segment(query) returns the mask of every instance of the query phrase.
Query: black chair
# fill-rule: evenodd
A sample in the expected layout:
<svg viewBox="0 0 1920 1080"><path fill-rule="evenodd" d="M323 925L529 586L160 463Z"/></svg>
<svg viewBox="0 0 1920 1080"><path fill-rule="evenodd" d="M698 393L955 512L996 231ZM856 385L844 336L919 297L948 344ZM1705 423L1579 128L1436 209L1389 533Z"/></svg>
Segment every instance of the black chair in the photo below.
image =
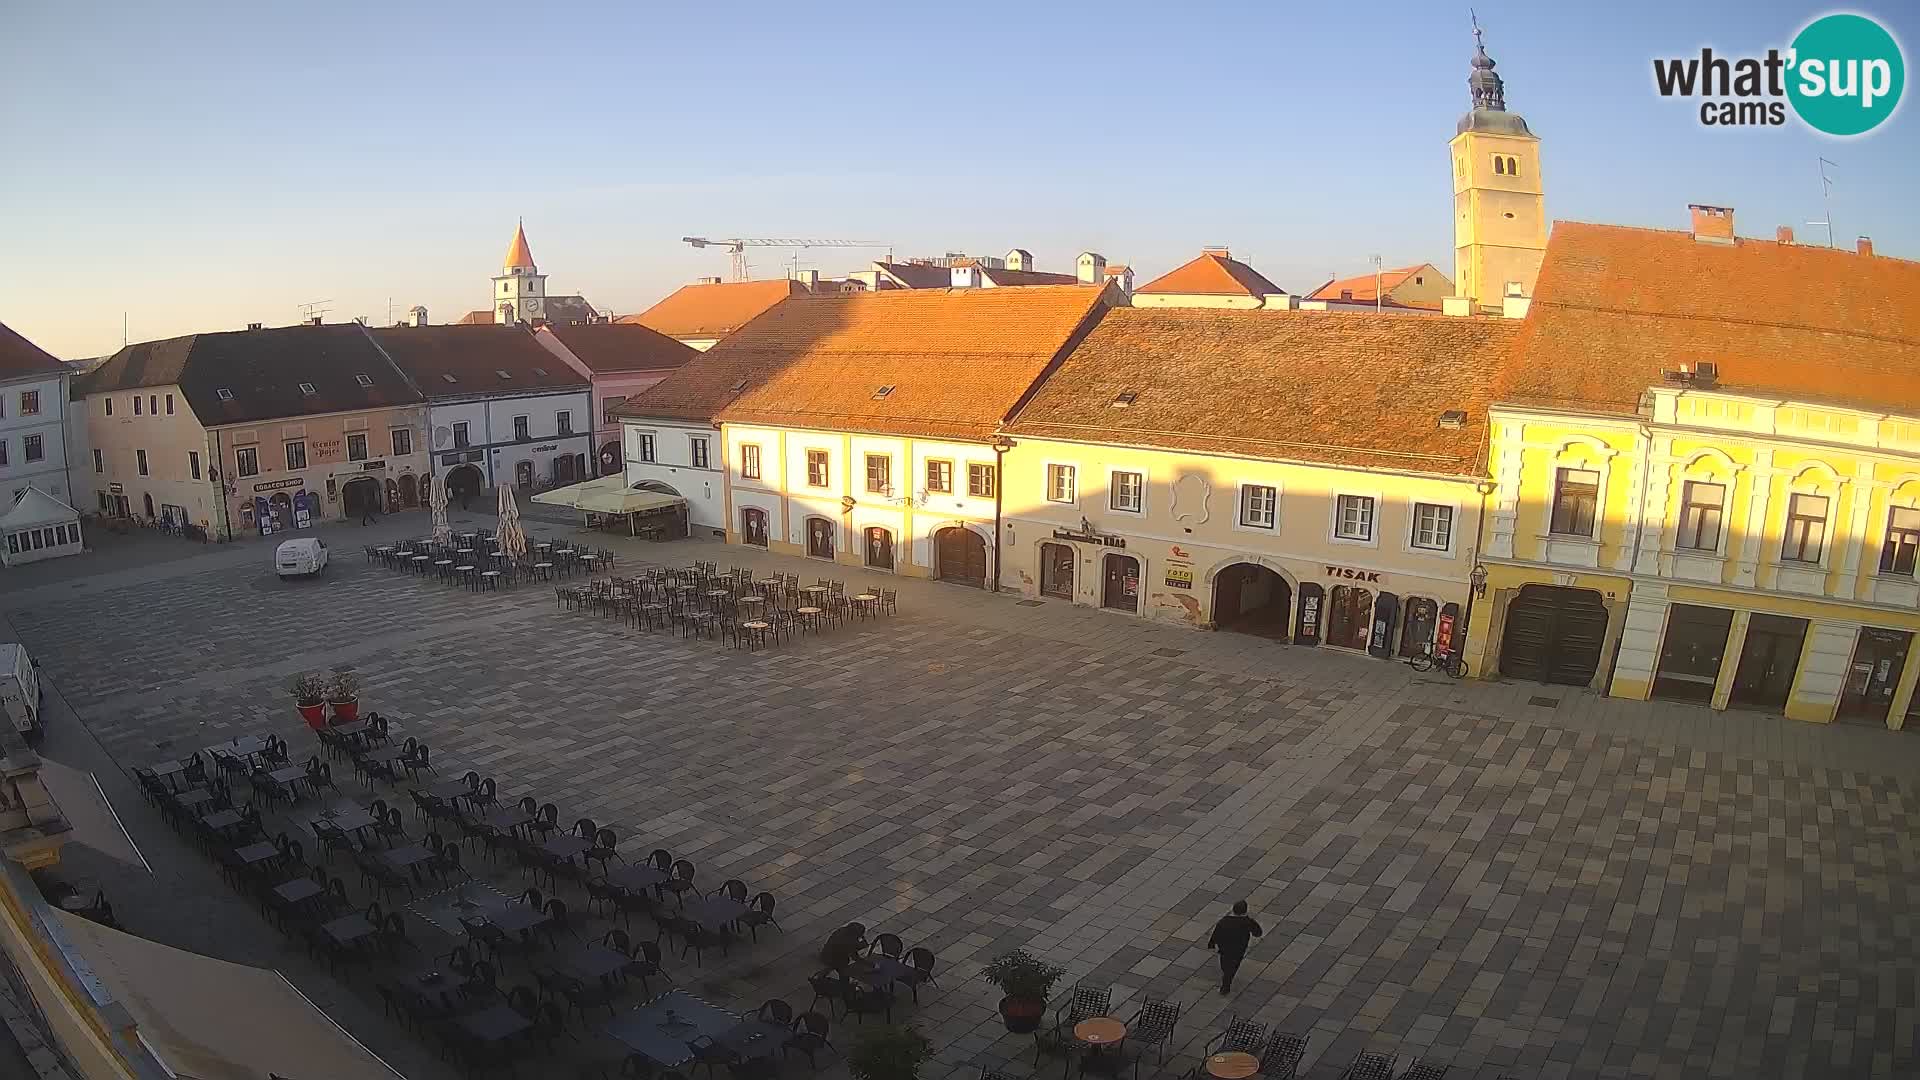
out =
<svg viewBox="0 0 1920 1080"><path fill-rule="evenodd" d="M753 898L751 909L740 918L739 925L748 929L753 940L757 943L757 929L761 926L769 926L775 929L781 929L774 916L776 901L772 893L763 891Z"/></svg>
<svg viewBox="0 0 1920 1080"><path fill-rule="evenodd" d="M540 908L549 917L546 926L550 943L561 930L571 933L576 939L581 939L581 930L576 921L572 919L564 901L556 896L547 900Z"/></svg>
<svg viewBox="0 0 1920 1080"><path fill-rule="evenodd" d="M662 923L670 924L672 933L682 940L682 959L689 950L694 952L696 964L703 964L704 949L719 947L725 956L730 948L731 936L723 931L710 931L692 919L672 917Z"/></svg>
<svg viewBox="0 0 1920 1080"><path fill-rule="evenodd" d="M579 1013L584 1026L586 1019L586 1008L606 1008L610 1020L615 1014L615 1005L619 992L618 984L605 981L589 984L577 979L569 979L562 986L562 995L571 1011Z"/></svg>
<svg viewBox="0 0 1920 1080"><path fill-rule="evenodd" d="M1143 1049L1152 1047L1157 1053L1157 1061L1164 1063L1166 1050L1171 1041L1181 1013L1178 1003L1156 998L1146 998L1136 1012L1127 1022L1127 1042Z"/></svg>
<svg viewBox="0 0 1920 1080"><path fill-rule="evenodd" d="M674 981L662 965L662 954L658 942L643 940L636 943L630 954L634 959L625 966L624 973L629 976L639 976L643 985L643 992L650 993L649 981L652 976L660 976L670 983Z"/></svg>
<svg viewBox="0 0 1920 1080"><path fill-rule="evenodd" d="M1347 1067L1340 1075L1340 1080L1391 1080L1394 1059L1390 1056L1376 1052L1362 1051Z"/></svg>
<svg viewBox="0 0 1920 1080"><path fill-rule="evenodd" d="M1056 1011L1054 1029L1055 1038L1064 1044L1071 1036L1071 1030L1083 1020L1108 1015L1111 1008L1112 991L1110 987L1098 987L1083 983L1074 987L1068 1000Z"/></svg>
<svg viewBox="0 0 1920 1080"><path fill-rule="evenodd" d="M680 859L673 862L668 880L662 884L666 891L673 893L679 903L684 904L685 894L695 889L694 881L696 870L694 863L686 859Z"/></svg>
<svg viewBox="0 0 1920 1080"><path fill-rule="evenodd" d="M881 955L898 960L902 959L904 951L904 942L898 935L883 932L876 935L874 941L874 945Z"/></svg>
<svg viewBox="0 0 1920 1080"><path fill-rule="evenodd" d="M1294 1080L1308 1044L1308 1037L1276 1031L1260 1054L1260 1075L1266 1080ZM1439 1066L1437 1072L1415 1074L1415 1070L1426 1064L1416 1060L1413 1067L1403 1074L1402 1080L1440 1080L1446 1070Z"/></svg>
<svg viewBox="0 0 1920 1080"><path fill-rule="evenodd" d="M783 1045L783 1054L796 1050L806 1055L810 1068L817 1068L816 1054L822 1049L838 1051L830 1041L831 1023L829 1018L811 1010L798 1017L794 1024L794 1032Z"/></svg>
<svg viewBox="0 0 1920 1080"><path fill-rule="evenodd" d="M410 898L414 893L411 877L395 868L374 854L360 851L354 858L361 873L363 883L377 888L383 896L390 896L396 890L405 890Z"/></svg>
<svg viewBox="0 0 1920 1080"><path fill-rule="evenodd" d="M1227 1031L1211 1040L1201 1057L1207 1057L1217 1053L1235 1052L1258 1053L1268 1040L1267 1026L1248 1019L1231 1017Z"/></svg>
<svg viewBox="0 0 1920 1080"><path fill-rule="evenodd" d="M382 947L391 955L402 947L419 952L420 948L408 935L402 913L397 911L388 912L377 933L377 939Z"/></svg>
<svg viewBox="0 0 1920 1080"><path fill-rule="evenodd" d="M429 870L439 879L444 882L451 877L470 880L471 876L462 866L461 850L457 844L447 843L440 846L437 854L428 864Z"/></svg>
<svg viewBox="0 0 1920 1080"><path fill-rule="evenodd" d="M893 999L890 987L882 989L870 988L856 981L849 980L844 983L844 991L842 1001L848 1015L863 1017L868 1014L882 1014L890 1024Z"/></svg>
<svg viewBox="0 0 1920 1080"><path fill-rule="evenodd" d="M1423 1059L1416 1059L1400 1075L1399 1080L1443 1080L1450 1067Z"/></svg>
<svg viewBox="0 0 1920 1080"><path fill-rule="evenodd" d="M599 862L603 874L607 871L609 862L618 859L624 862L617 850L618 836L611 828L599 828L593 838L593 847L584 853L583 861L589 864Z"/></svg>
<svg viewBox="0 0 1920 1080"><path fill-rule="evenodd" d="M723 895L735 901L743 904L748 901L748 889L744 882L738 879L726 879L719 888L709 895L714 897Z"/></svg>
<svg viewBox="0 0 1920 1080"><path fill-rule="evenodd" d="M914 972L907 981L917 1005L918 1001L917 993L919 986L925 984L938 985L933 973L937 958L932 951L924 947L916 947L908 951L907 959Z"/></svg>
<svg viewBox="0 0 1920 1080"><path fill-rule="evenodd" d="M774 998L764 1002L756 1012L756 1016L760 1021L784 1027L793 1026L794 1015L791 1005L783 999Z"/></svg>

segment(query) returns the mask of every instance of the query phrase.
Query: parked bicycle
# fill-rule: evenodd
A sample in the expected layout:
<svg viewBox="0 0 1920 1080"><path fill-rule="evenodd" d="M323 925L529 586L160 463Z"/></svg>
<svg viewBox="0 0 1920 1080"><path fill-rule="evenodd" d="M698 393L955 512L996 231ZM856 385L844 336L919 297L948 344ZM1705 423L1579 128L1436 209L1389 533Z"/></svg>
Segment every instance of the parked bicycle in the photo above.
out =
<svg viewBox="0 0 1920 1080"><path fill-rule="evenodd" d="M1430 646L1405 661L1418 672L1427 672L1437 668L1453 678L1458 679L1463 678L1467 671L1467 663L1456 653L1436 655Z"/></svg>

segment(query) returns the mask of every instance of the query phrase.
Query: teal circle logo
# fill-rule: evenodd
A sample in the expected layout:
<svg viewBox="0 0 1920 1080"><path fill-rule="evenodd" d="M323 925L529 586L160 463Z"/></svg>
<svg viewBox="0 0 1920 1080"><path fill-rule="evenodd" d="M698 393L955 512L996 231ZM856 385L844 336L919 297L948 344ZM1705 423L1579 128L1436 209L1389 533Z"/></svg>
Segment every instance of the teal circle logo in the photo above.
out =
<svg viewBox="0 0 1920 1080"><path fill-rule="evenodd" d="M1900 47L1891 34L1875 21L1855 13L1828 14L1808 24L1794 39L1787 91L1792 107L1805 123L1824 134L1843 137L1861 135L1877 127L1895 112L1904 88L1904 61Z"/></svg>

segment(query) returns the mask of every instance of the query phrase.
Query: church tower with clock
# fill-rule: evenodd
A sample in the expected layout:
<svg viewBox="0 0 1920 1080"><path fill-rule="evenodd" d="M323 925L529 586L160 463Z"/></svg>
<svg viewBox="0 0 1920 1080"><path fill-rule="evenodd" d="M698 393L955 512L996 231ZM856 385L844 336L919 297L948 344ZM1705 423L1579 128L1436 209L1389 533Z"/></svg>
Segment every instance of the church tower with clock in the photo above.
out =
<svg viewBox="0 0 1920 1080"><path fill-rule="evenodd" d="M539 273L532 258L522 223L517 226L506 256L501 273L493 278L493 307L496 322L502 324L531 323L546 319L545 276Z"/></svg>

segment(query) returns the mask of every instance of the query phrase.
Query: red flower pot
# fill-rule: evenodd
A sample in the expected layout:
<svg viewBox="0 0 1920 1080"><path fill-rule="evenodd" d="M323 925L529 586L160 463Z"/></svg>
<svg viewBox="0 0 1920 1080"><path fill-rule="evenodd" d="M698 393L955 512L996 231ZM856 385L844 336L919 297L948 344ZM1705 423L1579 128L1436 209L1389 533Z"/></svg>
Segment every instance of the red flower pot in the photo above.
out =
<svg viewBox="0 0 1920 1080"><path fill-rule="evenodd" d="M337 724L353 722L357 719L357 699L351 701L331 703L333 722Z"/></svg>
<svg viewBox="0 0 1920 1080"><path fill-rule="evenodd" d="M325 703L320 703L297 705L298 711L310 728L317 731L325 727Z"/></svg>
<svg viewBox="0 0 1920 1080"><path fill-rule="evenodd" d="M1004 997L998 1005L1008 1032L1019 1034L1026 1034L1037 1030L1045 1014L1046 1001L1037 999Z"/></svg>

